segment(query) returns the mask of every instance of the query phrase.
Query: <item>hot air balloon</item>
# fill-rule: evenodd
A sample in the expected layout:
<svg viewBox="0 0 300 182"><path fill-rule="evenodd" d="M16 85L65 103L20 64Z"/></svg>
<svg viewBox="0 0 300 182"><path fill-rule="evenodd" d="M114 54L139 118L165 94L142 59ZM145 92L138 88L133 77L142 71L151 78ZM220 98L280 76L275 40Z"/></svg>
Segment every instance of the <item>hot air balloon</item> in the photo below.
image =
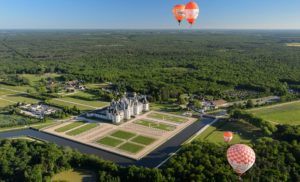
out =
<svg viewBox="0 0 300 182"><path fill-rule="evenodd" d="M173 14L177 21L178 21L178 22L180 26L181 21L185 18L185 5L179 4L177 6L176 4L173 8Z"/></svg>
<svg viewBox="0 0 300 182"><path fill-rule="evenodd" d="M224 140L227 144L228 143L232 140L233 136L233 133L229 131L225 131L227 132L224 132Z"/></svg>
<svg viewBox="0 0 300 182"><path fill-rule="evenodd" d="M188 22L189 23L192 25L193 25L197 18L199 14L199 7L196 2L190 1L192 2L187 3L185 6L185 13L186 19Z"/></svg>
<svg viewBox="0 0 300 182"><path fill-rule="evenodd" d="M231 165L235 172L239 174L240 177L243 174L252 167L255 162L255 153L253 150L253 149L246 145L242 144L236 144L232 146L227 150L227 158L230 165Z"/></svg>

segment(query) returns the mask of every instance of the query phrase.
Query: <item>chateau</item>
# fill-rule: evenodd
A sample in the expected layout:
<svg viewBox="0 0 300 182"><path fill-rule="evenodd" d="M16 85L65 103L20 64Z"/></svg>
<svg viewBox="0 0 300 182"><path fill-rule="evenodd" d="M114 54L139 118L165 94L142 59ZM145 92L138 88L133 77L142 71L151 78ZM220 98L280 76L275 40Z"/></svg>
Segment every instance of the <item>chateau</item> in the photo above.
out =
<svg viewBox="0 0 300 182"><path fill-rule="evenodd" d="M87 117L89 117L106 120L110 121L115 124L119 123L124 120L130 120L132 116L136 116L142 113L143 112L149 111L149 103L147 100L146 96L140 95L139 96L135 93L131 96L124 94L124 96L120 100L116 101L113 100L109 106L105 108L91 112L86 114Z"/></svg>

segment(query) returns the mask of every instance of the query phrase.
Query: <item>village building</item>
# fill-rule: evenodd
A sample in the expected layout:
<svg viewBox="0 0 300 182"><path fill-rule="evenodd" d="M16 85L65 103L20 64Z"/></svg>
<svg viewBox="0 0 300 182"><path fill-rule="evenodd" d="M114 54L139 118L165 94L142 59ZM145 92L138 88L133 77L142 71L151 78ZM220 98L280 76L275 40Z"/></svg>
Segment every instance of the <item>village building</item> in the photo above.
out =
<svg viewBox="0 0 300 182"><path fill-rule="evenodd" d="M86 117L91 118L95 118L97 119L110 121L115 124L117 124L125 120L128 120L135 116L139 115L145 112L149 111L149 103L147 100L146 96L142 95L138 95L134 93L131 97L129 94L124 94L123 98L119 99L121 100L115 101L113 100L109 106L99 110L96 110L92 112L86 114Z"/></svg>
<svg viewBox="0 0 300 182"><path fill-rule="evenodd" d="M21 113L30 116L35 117L40 119L44 119L45 116L48 116L55 113L60 110L61 109L59 109L49 106L41 104L27 104L19 107L21 111L19 112Z"/></svg>

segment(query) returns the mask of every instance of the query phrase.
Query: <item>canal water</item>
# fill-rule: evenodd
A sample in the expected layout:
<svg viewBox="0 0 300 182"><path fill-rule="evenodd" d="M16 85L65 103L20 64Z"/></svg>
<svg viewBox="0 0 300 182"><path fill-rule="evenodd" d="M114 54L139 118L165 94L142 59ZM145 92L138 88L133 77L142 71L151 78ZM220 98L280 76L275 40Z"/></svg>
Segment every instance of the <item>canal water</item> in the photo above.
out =
<svg viewBox="0 0 300 182"><path fill-rule="evenodd" d="M133 165L149 167L155 167L168 157L170 153L177 151L184 142L206 125L211 123L215 119L209 118L204 118L200 121L197 121L163 144L155 150L146 156L142 159L138 161L116 154L112 153L96 148L63 138L53 135L35 130L31 129L18 130L16 131L0 132L0 138L13 138L21 136L28 136L39 139L54 143L61 146L67 146L77 150L83 153L96 155L106 160L109 160L124 166Z"/></svg>

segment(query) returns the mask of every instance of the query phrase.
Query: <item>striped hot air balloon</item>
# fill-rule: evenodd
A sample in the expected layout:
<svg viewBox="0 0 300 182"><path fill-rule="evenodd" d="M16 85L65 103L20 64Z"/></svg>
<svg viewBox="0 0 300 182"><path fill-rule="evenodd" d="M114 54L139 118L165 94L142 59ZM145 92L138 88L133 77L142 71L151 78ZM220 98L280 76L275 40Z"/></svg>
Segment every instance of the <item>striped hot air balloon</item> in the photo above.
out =
<svg viewBox="0 0 300 182"><path fill-rule="evenodd" d="M225 131L227 132L224 132L224 140L227 144L228 143L232 140L233 136L233 133L229 131Z"/></svg>
<svg viewBox="0 0 300 182"><path fill-rule="evenodd" d="M197 3L193 1L190 2L185 5L185 12L186 20L187 20L189 24L193 25L198 17L199 13L199 7Z"/></svg>
<svg viewBox="0 0 300 182"><path fill-rule="evenodd" d="M173 8L173 14L177 21L178 21L178 22L180 26L181 21L185 18L185 5L179 4L177 6L176 4Z"/></svg>
<svg viewBox="0 0 300 182"><path fill-rule="evenodd" d="M232 146L227 150L227 158L230 165L231 165L235 172L239 174L240 177L243 174L252 167L255 162L255 157L256 159L255 153L252 148L246 145L242 144L236 144Z"/></svg>

